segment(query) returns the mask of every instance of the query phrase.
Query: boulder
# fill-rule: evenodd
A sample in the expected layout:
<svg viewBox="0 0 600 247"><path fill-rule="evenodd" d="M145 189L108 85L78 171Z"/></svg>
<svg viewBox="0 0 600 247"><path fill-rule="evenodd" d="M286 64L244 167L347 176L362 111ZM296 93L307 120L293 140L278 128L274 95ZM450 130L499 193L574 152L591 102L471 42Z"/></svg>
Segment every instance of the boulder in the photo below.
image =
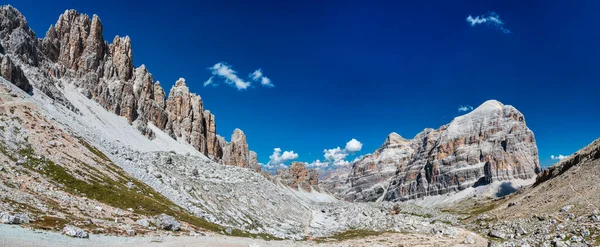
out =
<svg viewBox="0 0 600 247"><path fill-rule="evenodd" d="M14 215L10 215L9 213L5 212L4 213L0 213L0 223L7 224L23 224L31 222L28 216L29 215L18 213Z"/></svg>
<svg viewBox="0 0 600 247"><path fill-rule="evenodd" d="M178 231L182 228L181 227L180 223L173 217L169 215L164 214L160 214L162 215L155 216L153 220L154 225L160 229L174 231Z"/></svg>
<svg viewBox="0 0 600 247"><path fill-rule="evenodd" d="M80 228L77 227L72 225L68 225L63 228L63 234L64 234L71 237L80 238L89 238L89 234L85 231Z"/></svg>

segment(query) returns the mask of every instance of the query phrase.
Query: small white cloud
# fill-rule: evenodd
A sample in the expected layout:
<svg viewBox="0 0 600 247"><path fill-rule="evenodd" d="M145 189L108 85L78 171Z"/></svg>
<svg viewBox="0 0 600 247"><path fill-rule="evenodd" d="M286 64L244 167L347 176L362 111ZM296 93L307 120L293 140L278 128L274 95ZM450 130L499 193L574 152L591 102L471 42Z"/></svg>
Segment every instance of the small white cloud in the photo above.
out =
<svg viewBox="0 0 600 247"><path fill-rule="evenodd" d="M458 109L459 112L465 112L473 110L473 107L469 105L464 105L466 106L460 105Z"/></svg>
<svg viewBox="0 0 600 247"><path fill-rule="evenodd" d="M213 75L222 77L224 78L226 83L235 87L239 90L247 89L250 85L250 82L245 81L238 77L236 71L232 69L231 68L228 64L224 62L220 62L211 67L207 68L212 72ZM212 84L212 79L211 82Z"/></svg>
<svg viewBox="0 0 600 247"><path fill-rule="evenodd" d="M361 150L363 144L354 138L347 142L344 149L338 147L331 149L323 149L324 157L324 161L316 160L309 164L310 167L320 168L344 166L351 164L352 163L345 159L350 155ZM357 161L359 158L355 158L352 162Z"/></svg>
<svg viewBox="0 0 600 247"><path fill-rule="evenodd" d="M279 148L275 148L273 153L270 157L269 155L270 160L267 165L268 166L274 166L272 167L282 166L284 163L298 158L300 156L297 154L293 152L295 151L284 151L282 154L282 150Z"/></svg>
<svg viewBox="0 0 600 247"><path fill-rule="evenodd" d="M260 81L262 86L269 87L274 87L274 86L270 79L264 75L261 69L258 69L253 72L254 73L249 74L249 77L254 81Z"/></svg>
<svg viewBox="0 0 600 247"><path fill-rule="evenodd" d="M490 26L506 34L510 34L512 32L504 27L504 22L501 20L499 15L493 12L490 12L490 13L474 17L473 18L470 14L466 19L466 21L473 27L477 26L478 25L485 25Z"/></svg>
<svg viewBox="0 0 600 247"><path fill-rule="evenodd" d="M562 160L566 158L567 157L569 156L565 156L561 154L560 154L556 156L554 155L552 155L550 156L552 160Z"/></svg>
<svg viewBox="0 0 600 247"><path fill-rule="evenodd" d="M203 85L206 87L207 86L212 84L213 82L213 78L215 77L210 77L209 79L205 81Z"/></svg>
<svg viewBox="0 0 600 247"><path fill-rule="evenodd" d="M307 166L309 168L313 168L320 169L326 167L327 167L331 164L327 162L321 162L320 160L316 160L311 163L308 163Z"/></svg>
<svg viewBox="0 0 600 247"><path fill-rule="evenodd" d="M348 142L347 143L345 147L345 150L348 152L353 153L361 150L363 144L355 139L354 138Z"/></svg>
<svg viewBox="0 0 600 247"><path fill-rule="evenodd" d="M249 75L252 80L257 81L262 77L263 77L263 74L261 69L258 69L254 71L254 72Z"/></svg>
<svg viewBox="0 0 600 247"><path fill-rule="evenodd" d="M348 152L347 152L339 147L337 147L333 149L326 149L322 152L324 152L324 157L326 161L336 166L346 165L349 162L344 159L348 156Z"/></svg>
<svg viewBox="0 0 600 247"><path fill-rule="evenodd" d="M274 87L274 86L271 81L268 77L262 77L261 80L261 85L265 86L266 87Z"/></svg>

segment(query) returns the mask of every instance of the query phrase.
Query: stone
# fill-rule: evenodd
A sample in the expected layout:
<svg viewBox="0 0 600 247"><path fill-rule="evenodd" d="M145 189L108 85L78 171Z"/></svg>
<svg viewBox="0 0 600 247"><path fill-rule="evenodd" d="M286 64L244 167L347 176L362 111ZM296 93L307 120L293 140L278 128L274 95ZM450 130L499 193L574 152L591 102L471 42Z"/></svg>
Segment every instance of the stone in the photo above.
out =
<svg viewBox="0 0 600 247"><path fill-rule="evenodd" d="M63 234L64 234L71 237L80 238L89 238L89 234L85 231L80 228L77 227L72 225L68 225L63 228Z"/></svg>
<svg viewBox="0 0 600 247"><path fill-rule="evenodd" d="M467 235L467 236L463 242L464 244L468 244L470 245L475 244L475 241L471 235Z"/></svg>
<svg viewBox="0 0 600 247"><path fill-rule="evenodd" d="M10 215L9 213L5 212L1 213L0 214L0 223L7 224L25 224L30 222L30 221L29 217L25 214L22 214L18 213L14 215Z"/></svg>
<svg viewBox="0 0 600 247"><path fill-rule="evenodd" d="M506 238L506 234L500 231L496 230L491 230L488 234L488 236L495 238L505 239Z"/></svg>
<svg viewBox="0 0 600 247"><path fill-rule="evenodd" d="M162 214L155 217L154 218L154 225L160 229L172 231L178 231L182 228L181 227L180 223L173 217L169 215L163 214Z"/></svg>
<svg viewBox="0 0 600 247"><path fill-rule="evenodd" d="M573 205L568 205L564 206L563 208L561 208L560 212L568 212L572 209Z"/></svg>

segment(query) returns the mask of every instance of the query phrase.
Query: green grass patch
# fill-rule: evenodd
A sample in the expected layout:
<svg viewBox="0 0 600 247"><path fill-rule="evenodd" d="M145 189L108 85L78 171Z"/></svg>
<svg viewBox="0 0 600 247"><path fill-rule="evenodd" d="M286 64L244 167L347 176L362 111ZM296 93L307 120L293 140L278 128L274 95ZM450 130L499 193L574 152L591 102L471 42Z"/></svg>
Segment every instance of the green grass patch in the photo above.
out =
<svg viewBox="0 0 600 247"><path fill-rule="evenodd" d="M77 175L94 178L88 181L82 180L73 176L71 171L60 165L56 164L52 161L40 156L36 156L30 145L17 151L21 157L28 156L27 162L23 166L42 175L61 186L63 190L72 194L86 197L120 209L133 208L135 213L152 216L164 213L173 216L179 220L203 229L216 232L225 232L227 228L191 214L139 180L128 176L126 172L111 162L109 158L100 151L81 139L82 144L97 156L107 162L98 162L102 169L96 168L77 159L73 160L74 164L78 164ZM267 240L276 240L280 239L268 234L256 234L236 229L233 229L231 235L243 237L260 238ZM107 176L105 172L110 172L116 175L117 180ZM130 181L136 186L130 189L125 184ZM51 219L50 225L58 219ZM83 174L82 168L89 174ZM45 223L41 227L48 227Z"/></svg>
<svg viewBox="0 0 600 247"><path fill-rule="evenodd" d="M346 231L338 233L337 233L329 237L314 239L318 243L327 242L327 240L334 240L339 241L351 239L364 238L371 236L377 236L382 234L386 232L384 231L377 231L358 229L351 229Z"/></svg>
<svg viewBox="0 0 600 247"><path fill-rule="evenodd" d="M91 145L87 142L81 138L79 138L79 143L83 145L85 147L91 152L105 161L110 162L112 161L105 155L105 154L95 147Z"/></svg>

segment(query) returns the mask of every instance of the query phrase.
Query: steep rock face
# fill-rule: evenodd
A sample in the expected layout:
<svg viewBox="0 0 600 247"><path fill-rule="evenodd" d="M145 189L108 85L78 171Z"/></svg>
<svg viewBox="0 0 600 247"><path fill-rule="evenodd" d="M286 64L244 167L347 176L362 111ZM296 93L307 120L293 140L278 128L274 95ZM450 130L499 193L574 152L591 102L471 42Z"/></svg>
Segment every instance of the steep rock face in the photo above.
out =
<svg viewBox="0 0 600 247"><path fill-rule="evenodd" d="M351 174L348 178L349 187L353 189L344 195L344 200L357 201L374 201L381 197L387 189L387 185L398 169L402 169L413 156L417 147L415 143L405 139L396 133L391 133L386 139L383 145L372 154L365 155L353 166Z"/></svg>
<svg viewBox="0 0 600 247"><path fill-rule="evenodd" d="M220 135L219 137L216 133L215 116L206 109L203 114L204 116L204 126L206 126L205 131L205 135L207 142L207 149L208 157L217 160L223 158L223 148L226 143L224 139L219 140Z"/></svg>
<svg viewBox="0 0 600 247"><path fill-rule="evenodd" d="M302 162L291 162L290 166L286 169L277 170L275 180L285 185L295 189L301 188L306 191L311 191L311 187L319 191L318 184L318 172L314 169L307 169L306 164Z"/></svg>
<svg viewBox="0 0 600 247"><path fill-rule="evenodd" d="M29 27L25 17L17 10L9 5L0 7L0 42L6 51L14 55L27 64L34 66L38 66L38 57L37 40L33 31Z"/></svg>
<svg viewBox="0 0 600 247"><path fill-rule="evenodd" d="M24 74L20 67L14 64L8 55L0 55L0 75L23 90L28 93L32 91L32 87L27 78Z"/></svg>
<svg viewBox="0 0 600 247"><path fill-rule="evenodd" d="M253 151L249 151L249 167L252 171L253 170L257 172L260 172L261 169L258 160L257 153Z"/></svg>
<svg viewBox="0 0 600 247"><path fill-rule="evenodd" d="M250 155L246 138L245 134L239 129L235 129L232 135L230 144L228 142L223 149L223 163L227 165L242 167L246 168L250 168Z"/></svg>
<svg viewBox="0 0 600 247"><path fill-rule="evenodd" d="M195 147L204 154L208 154L205 132L205 126L203 104L201 98L197 95L189 92L189 88L187 87L184 79L181 77L171 89L166 104L166 109L168 116L168 120L166 129L169 134L177 139L190 144Z"/></svg>
<svg viewBox="0 0 600 247"><path fill-rule="evenodd" d="M348 187L336 194L348 200L359 201L370 201L378 199L393 201L413 199L426 196L443 194L464 189L471 186L490 183L495 181L515 179L529 179L541 170L533 132L527 128L523 115L513 107L491 99L466 115L456 117L451 123L436 130L426 129L411 140L406 140L392 133L381 148L353 164L353 170L348 176ZM395 170L393 177L389 177L392 170Z"/></svg>
<svg viewBox="0 0 600 247"><path fill-rule="evenodd" d="M170 134L174 138L189 144L216 161L222 161L224 153L223 149L227 147L227 159L223 163L260 170L256 157L250 157L245 135L240 131L236 131L232 143L227 143L216 134L216 126L213 113L205 111L201 97L190 92L183 79L179 80L169 93L168 99L159 82L154 82L153 77L144 65L134 69L131 40L128 36L122 37L116 36L110 44L103 39L103 26L99 17L94 14L91 18L74 10L68 10L61 14L57 22L49 28L44 39L38 40L19 11L10 6L2 6L0 10L0 54L9 53L12 58L18 58L17 64L6 55L2 57L0 69L3 76L27 91L31 91L31 86L17 65L24 63L39 70L42 74L35 74L34 86L47 95L72 109L76 110L65 98L57 87L61 83L59 79L72 83L85 95L113 113L124 117L147 137L153 138L154 134L148 127L149 122Z"/></svg>

